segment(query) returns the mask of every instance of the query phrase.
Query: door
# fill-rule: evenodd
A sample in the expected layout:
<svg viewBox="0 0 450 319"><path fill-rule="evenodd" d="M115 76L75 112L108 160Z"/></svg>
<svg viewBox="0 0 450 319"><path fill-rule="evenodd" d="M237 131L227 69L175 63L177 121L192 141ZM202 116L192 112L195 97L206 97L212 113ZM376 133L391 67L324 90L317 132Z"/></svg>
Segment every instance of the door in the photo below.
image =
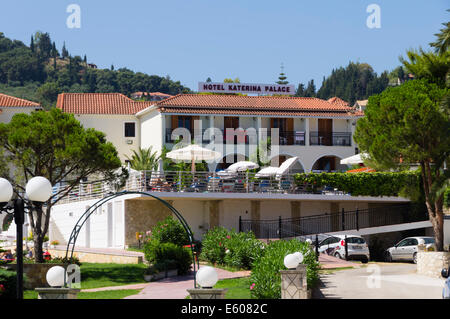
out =
<svg viewBox="0 0 450 319"><path fill-rule="evenodd" d="M391 255L393 260L404 260L405 258L405 252L409 244L409 240L408 238L403 240L396 245L392 251Z"/></svg>
<svg viewBox="0 0 450 319"><path fill-rule="evenodd" d="M318 131L319 145L332 145L332 119L318 119Z"/></svg>
<svg viewBox="0 0 450 319"><path fill-rule="evenodd" d="M107 247L112 247L113 245L113 208L112 203L108 203L107 206Z"/></svg>
<svg viewBox="0 0 450 319"><path fill-rule="evenodd" d="M238 127L239 129L239 117L224 117L224 131L225 143L234 143L234 145L237 141L234 132ZM231 134L227 134L227 129L233 129L233 131Z"/></svg>
<svg viewBox="0 0 450 319"><path fill-rule="evenodd" d="M406 246L404 246L403 254L404 253L403 259L411 261L413 260L413 256L417 251L417 247L418 243L417 239L413 238L410 238L408 241Z"/></svg>
<svg viewBox="0 0 450 319"><path fill-rule="evenodd" d="M124 239L123 241L124 227L123 218L122 201L115 201L114 204L114 246L117 247L122 247L123 245Z"/></svg>

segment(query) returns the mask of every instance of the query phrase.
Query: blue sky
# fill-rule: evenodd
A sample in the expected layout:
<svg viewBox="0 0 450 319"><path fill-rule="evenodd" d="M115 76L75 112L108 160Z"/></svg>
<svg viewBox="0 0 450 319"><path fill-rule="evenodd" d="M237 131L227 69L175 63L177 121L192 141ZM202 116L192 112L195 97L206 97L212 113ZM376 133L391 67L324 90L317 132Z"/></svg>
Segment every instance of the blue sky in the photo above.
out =
<svg viewBox="0 0 450 319"><path fill-rule="evenodd" d="M307 0L282 0L276 1L258 0L166 0L162 1L144 0L111 1L101 0L3 0L0 4L0 31L8 37L20 40L29 45L31 34L37 31L49 32L60 50L64 40L71 55L87 55L89 61L104 69L114 64L115 68L126 67L132 70L163 76L167 75L196 91L197 83L211 77L213 81L221 82L225 78L240 78L241 82L272 83L277 80L281 63L285 65L285 72L291 84L305 83L313 78L319 89L323 76L328 76L333 68L347 65L350 60L369 63L379 73L386 69L392 69L400 64L398 59L409 48L428 47L428 43L432 41L444 22L449 20L450 13L444 11L450 7L447 0ZM366 24L368 4L379 4L381 11L381 29L369 29ZM81 29L70 29L65 25L69 15L66 11L67 6L74 3L81 7Z"/></svg>

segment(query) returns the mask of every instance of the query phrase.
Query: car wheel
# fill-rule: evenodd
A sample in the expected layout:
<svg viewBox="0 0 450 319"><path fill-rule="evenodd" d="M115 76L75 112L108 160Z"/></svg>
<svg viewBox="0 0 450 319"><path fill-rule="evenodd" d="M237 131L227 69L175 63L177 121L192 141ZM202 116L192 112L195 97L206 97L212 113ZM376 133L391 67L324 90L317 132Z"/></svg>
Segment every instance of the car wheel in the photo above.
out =
<svg viewBox="0 0 450 319"><path fill-rule="evenodd" d="M416 264L417 264L417 253L416 251L413 255L413 263Z"/></svg>
<svg viewBox="0 0 450 319"><path fill-rule="evenodd" d="M361 262L364 264L368 263L369 259L366 257L367 258L363 258Z"/></svg>
<svg viewBox="0 0 450 319"><path fill-rule="evenodd" d="M334 257L341 259L342 259L341 255L340 254L336 252L334 255Z"/></svg>
<svg viewBox="0 0 450 319"><path fill-rule="evenodd" d="M392 262L392 254L391 256L390 252L386 252L385 261L388 262Z"/></svg>

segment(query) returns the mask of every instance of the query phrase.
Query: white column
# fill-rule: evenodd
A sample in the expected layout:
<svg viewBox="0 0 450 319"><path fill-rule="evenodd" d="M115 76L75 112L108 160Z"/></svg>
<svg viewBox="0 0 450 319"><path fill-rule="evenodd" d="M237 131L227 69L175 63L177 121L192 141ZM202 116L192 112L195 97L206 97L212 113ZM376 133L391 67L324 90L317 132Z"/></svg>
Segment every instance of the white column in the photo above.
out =
<svg viewBox="0 0 450 319"><path fill-rule="evenodd" d="M310 120L309 118L305 118L305 146L310 146Z"/></svg>

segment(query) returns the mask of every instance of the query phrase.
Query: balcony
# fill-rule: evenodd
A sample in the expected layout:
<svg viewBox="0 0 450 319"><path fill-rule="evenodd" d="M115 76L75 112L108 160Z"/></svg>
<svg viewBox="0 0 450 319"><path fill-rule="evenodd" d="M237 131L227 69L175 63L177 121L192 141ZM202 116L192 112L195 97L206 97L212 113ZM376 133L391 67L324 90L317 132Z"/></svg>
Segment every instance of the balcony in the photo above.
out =
<svg viewBox="0 0 450 319"><path fill-rule="evenodd" d="M102 181L93 181L81 183L69 191L68 186L54 187L52 201L57 204L61 204L84 201L102 198L112 193L123 191L156 192L185 193L253 193L278 194L307 194L330 195L347 195L336 189L325 187L319 188L314 185L305 184L299 185L295 182L294 174L285 174L281 178L271 177L255 177L256 173L251 172L245 173L239 173L228 175L221 175L215 172L190 172L172 171L160 172L142 171L129 177L123 185L119 186L114 183L110 183ZM67 196L59 198L55 195L61 192L66 193L68 190Z"/></svg>
<svg viewBox="0 0 450 319"><path fill-rule="evenodd" d="M310 131L310 145L315 146L319 145L328 146L351 146L351 132L330 132Z"/></svg>
<svg viewBox="0 0 450 319"><path fill-rule="evenodd" d="M279 145L305 145L305 143L306 135L304 131L279 131ZM271 131L272 130L268 129L267 134L268 137L272 137ZM273 143L274 141L272 138L271 142Z"/></svg>

